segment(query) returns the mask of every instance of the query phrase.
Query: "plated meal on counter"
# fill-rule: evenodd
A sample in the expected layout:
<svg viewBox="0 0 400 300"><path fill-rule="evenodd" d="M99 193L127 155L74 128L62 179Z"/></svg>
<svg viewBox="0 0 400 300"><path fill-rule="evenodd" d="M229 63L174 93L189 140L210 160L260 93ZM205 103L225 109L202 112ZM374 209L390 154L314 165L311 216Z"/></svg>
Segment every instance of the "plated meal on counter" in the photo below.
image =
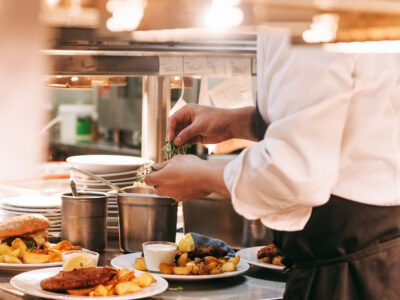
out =
<svg viewBox="0 0 400 300"><path fill-rule="evenodd" d="M57 244L50 244L47 240L47 230L50 226L49 220L45 217L41 215L25 215L11 218L4 221L0 222L0 269L9 270L27 270L35 268L40 268L52 266L57 266L61 265L62 259L62 252L74 250L81 250L81 246L75 246L69 241L62 241Z"/></svg>
<svg viewBox="0 0 400 300"><path fill-rule="evenodd" d="M195 244L190 234L188 234L178 244L167 242L148 242L143 244L143 257L141 253L134 253L116 257L110 263L115 267L147 271L154 273L158 273L163 277L167 279L180 280L201 280L225 277L230 277L239 275L247 271L250 267L247 263L240 260L240 256L229 256L226 249L213 245L204 246Z"/></svg>
<svg viewBox="0 0 400 300"><path fill-rule="evenodd" d="M282 252L281 254L279 250L273 243L268 244L270 245L264 246L254 247L242 249L236 253L241 256L243 260L247 262L252 265L264 268L278 270L283 270L286 268L282 262L283 258Z"/></svg>

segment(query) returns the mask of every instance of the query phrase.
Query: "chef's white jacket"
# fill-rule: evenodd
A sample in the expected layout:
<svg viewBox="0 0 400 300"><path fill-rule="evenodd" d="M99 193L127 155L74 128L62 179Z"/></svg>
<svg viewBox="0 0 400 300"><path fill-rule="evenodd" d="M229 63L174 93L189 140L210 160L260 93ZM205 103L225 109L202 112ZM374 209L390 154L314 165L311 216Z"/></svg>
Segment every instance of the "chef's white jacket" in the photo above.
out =
<svg viewBox="0 0 400 300"><path fill-rule="evenodd" d="M249 219L261 219L264 225L277 230L292 231L303 229L311 214L313 207L325 204L332 194L361 203L384 206L400 205L400 57L395 54L350 54L328 53L317 47L305 46L292 46L287 32L274 29L262 31L258 38L257 62L258 66L257 83L259 111L265 123L269 124L263 140L243 151L240 156L228 164L224 171L225 184L230 192L234 209L241 215Z"/></svg>

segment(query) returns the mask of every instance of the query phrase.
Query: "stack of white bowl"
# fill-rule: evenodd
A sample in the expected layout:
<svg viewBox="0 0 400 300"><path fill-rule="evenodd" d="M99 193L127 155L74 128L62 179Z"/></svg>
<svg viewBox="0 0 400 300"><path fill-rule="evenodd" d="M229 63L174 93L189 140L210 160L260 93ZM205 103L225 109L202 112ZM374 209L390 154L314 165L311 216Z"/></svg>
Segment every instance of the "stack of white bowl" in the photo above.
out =
<svg viewBox="0 0 400 300"><path fill-rule="evenodd" d="M121 188L132 186L136 180L137 172L138 168L142 165L152 163L152 161L138 157L114 155L81 155L67 158L67 161L71 167L90 172L94 174L110 181ZM71 170L70 173L70 178L75 182L76 186L79 191L106 192L110 192L110 187L77 171ZM117 201L115 193L108 193L108 224L107 233L110 235L118 235L119 222Z"/></svg>
<svg viewBox="0 0 400 300"><path fill-rule="evenodd" d="M15 196L11 197L3 198L1 202L0 207L4 216L4 219L17 216L35 214L39 214L43 215L49 219L50 223L50 227L48 230L49 236L52 237L59 238L61 230L61 201L60 197L56 196L30 195L23 195L19 196Z"/></svg>

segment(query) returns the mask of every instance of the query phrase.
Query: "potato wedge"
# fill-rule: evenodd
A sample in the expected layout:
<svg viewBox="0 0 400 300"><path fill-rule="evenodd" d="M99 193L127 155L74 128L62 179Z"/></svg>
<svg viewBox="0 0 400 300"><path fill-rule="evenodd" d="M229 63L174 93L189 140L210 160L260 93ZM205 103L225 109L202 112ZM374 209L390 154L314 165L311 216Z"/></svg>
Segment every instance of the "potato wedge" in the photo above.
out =
<svg viewBox="0 0 400 300"><path fill-rule="evenodd" d="M174 267L173 270L173 274L178 275L189 275L193 269L193 265L188 265L190 266L180 267Z"/></svg>
<svg viewBox="0 0 400 300"><path fill-rule="evenodd" d="M139 282L139 286L143 288L150 286L153 282L154 278L153 277L150 273L142 273L138 278Z"/></svg>
<svg viewBox="0 0 400 300"><path fill-rule="evenodd" d="M232 262L228 262L222 265L222 271L225 272L232 272L237 270L237 269L236 265Z"/></svg>
<svg viewBox="0 0 400 300"><path fill-rule="evenodd" d="M0 255L0 263L4 263L4 255Z"/></svg>
<svg viewBox="0 0 400 300"><path fill-rule="evenodd" d="M8 255L13 256L19 258L21 254L21 250L19 249L14 249L14 250L8 253Z"/></svg>
<svg viewBox="0 0 400 300"><path fill-rule="evenodd" d="M213 275L224 273L223 272L221 267L217 267L213 269L210 271L210 274Z"/></svg>
<svg viewBox="0 0 400 300"><path fill-rule="evenodd" d="M98 296L102 297L107 296L109 291L108 290L104 285L98 285L95 289L93 294L94 296Z"/></svg>
<svg viewBox="0 0 400 300"><path fill-rule="evenodd" d="M77 296L88 296L90 292L94 291L95 289L95 287L90 287L92 288L81 289L71 290L67 290L67 294Z"/></svg>
<svg viewBox="0 0 400 300"><path fill-rule="evenodd" d="M207 275L209 274L209 270L204 263L200 263L199 266L199 270L198 274L201 275Z"/></svg>
<svg viewBox="0 0 400 300"><path fill-rule="evenodd" d="M185 266L188 261L188 253L184 253L178 258L177 262L178 266Z"/></svg>
<svg viewBox="0 0 400 300"><path fill-rule="evenodd" d="M206 256L205 258L204 256L204 261L208 264L214 262L218 262L218 259L216 257L212 256Z"/></svg>
<svg viewBox="0 0 400 300"><path fill-rule="evenodd" d="M282 266L284 266L283 262L282 264L283 256L278 256L280 255L276 256L272 259L272 264Z"/></svg>
<svg viewBox="0 0 400 300"><path fill-rule="evenodd" d="M190 233L188 233L180 240L178 246L178 250L183 253L191 252L191 251L195 250L195 244L193 239Z"/></svg>
<svg viewBox="0 0 400 300"><path fill-rule="evenodd" d="M211 262L206 265L207 267L210 271L214 269L218 266L218 262L214 262L216 261L212 262Z"/></svg>
<svg viewBox="0 0 400 300"><path fill-rule="evenodd" d="M124 282L129 281L135 277L134 272L127 269L122 269L118 271L118 273L117 277L119 282Z"/></svg>
<svg viewBox="0 0 400 300"><path fill-rule="evenodd" d="M159 267L160 268L160 272L161 274L170 275L173 273L173 268L176 266L169 264L161 263Z"/></svg>
<svg viewBox="0 0 400 300"><path fill-rule="evenodd" d="M14 248L12 248L6 244L4 243L2 244L0 244L0 255L6 255L14 250L12 249Z"/></svg>
<svg viewBox="0 0 400 300"><path fill-rule="evenodd" d="M24 241L19 238L18 238L14 240L11 245L13 249L19 249L21 254L19 255L21 255L27 250L27 246Z"/></svg>
<svg viewBox="0 0 400 300"><path fill-rule="evenodd" d="M22 262L19 258L12 256L8 255L4 255L3 258L4 259L4 263L22 264Z"/></svg>
<svg viewBox="0 0 400 300"><path fill-rule="evenodd" d="M231 262L236 265L238 265L238 264L240 261L240 256L239 255L235 256L235 257L230 259L229 262Z"/></svg>
<svg viewBox="0 0 400 300"><path fill-rule="evenodd" d="M31 251L25 251L22 257L23 262L27 264L35 264L48 263L50 260L50 255L46 254L30 252Z"/></svg>
<svg viewBox="0 0 400 300"><path fill-rule="evenodd" d="M116 295L121 295L138 292L141 290L141 287L131 282L121 282L116 285L114 289Z"/></svg>
<svg viewBox="0 0 400 300"><path fill-rule="evenodd" d="M259 259L262 263L271 263L271 258L269 257L266 257Z"/></svg>
<svg viewBox="0 0 400 300"><path fill-rule="evenodd" d="M142 271L147 271L147 268L146 263L144 257L140 257L135 260L135 269Z"/></svg>

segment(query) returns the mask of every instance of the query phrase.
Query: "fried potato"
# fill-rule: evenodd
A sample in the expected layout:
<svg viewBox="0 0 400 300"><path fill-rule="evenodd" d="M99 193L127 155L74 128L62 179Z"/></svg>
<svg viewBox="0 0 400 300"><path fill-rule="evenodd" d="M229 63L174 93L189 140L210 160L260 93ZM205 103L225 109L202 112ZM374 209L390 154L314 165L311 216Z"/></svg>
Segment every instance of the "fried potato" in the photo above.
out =
<svg viewBox="0 0 400 300"><path fill-rule="evenodd" d="M48 263L50 260L50 255L46 254L39 253L35 253L30 251L25 251L22 257L24 263L29 264L35 264Z"/></svg>
<svg viewBox="0 0 400 300"><path fill-rule="evenodd" d="M222 265L222 271L225 272L232 272L237 270L237 269L236 265L232 262L226 262L226 263Z"/></svg>
<svg viewBox="0 0 400 300"><path fill-rule="evenodd" d="M173 272L174 265L167 264L165 263L161 263L159 267L160 269L160 273L163 274L167 275L171 275Z"/></svg>
<svg viewBox="0 0 400 300"><path fill-rule="evenodd" d="M0 255L0 263L4 263L4 256L2 255Z"/></svg>
<svg viewBox="0 0 400 300"><path fill-rule="evenodd" d="M219 260L218 258L218 263L221 264L223 264L227 262L227 260L222 258L220 258Z"/></svg>
<svg viewBox="0 0 400 300"><path fill-rule="evenodd" d="M50 248L61 251L67 251L72 250L73 245L72 244L70 241L63 240Z"/></svg>
<svg viewBox="0 0 400 300"><path fill-rule="evenodd" d="M146 263L144 257L140 257L135 260L135 269L142 271L147 271L147 268Z"/></svg>
<svg viewBox="0 0 400 300"><path fill-rule="evenodd" d="M223 272L221 267L217 267L213 269L210 271L210 274L213 275L224 273Z"/></svg>
<svg viewBox="0 0 400 300"><path fill-rule="evenodd" d="M7 255L13 256L19 258L21 253L21 250L19 249L14 249L14 250L8 253Z"/></svg>
<svg viewBox="0 0 400 300"><path fill-rule="evenodd" d="M218 259L216 257L212 256L206 256L205 258L204 256L204 261L208 264L214 262L218 263Z"/></svg>
<svg viewBox="0 0 400 300"><path fill-rule="evenodd" d="M178 266L186 266L186 264L188 261L188 253L183 253L179 258L177 261Z"/></svg>
<svg viewBox="0 0 400 300"><path fill-rule="evenodd" d="M207 267L210 271L214 269L218 266L218 262L214 262L216 261L212 262L211 262L206 265Z"/></svg>
<svg viewBox="0 0 400 300"><path fill-rule="evenodd" d="M116 285L114 289L115 294L120 295L121 295L138 292L141 290L141 287L131 282L121 282Z"/></svg>
<svg viewBox="0 0 400 300"><path fill-rule="evenodd" d="M11 245L13 249L19 249L21 255L27 250L27 246L24 241L19 238L18 238L14 240Z"/></svg>
<svg viewBox="0 0 400 300"><path fill-rule="evenodd" d="M269 257L266 257L259 259L262 263L271 263L271 258Z"/></svg>
<svg viewBox="0 0 400 300"><path fill-rule="evenodd" d="M236 265L238 265L238 264L240 261L240 256L239 255L235 256L235 257L230 259L229 262L231 262Z"/></svg>
<svg viewBox="0 0 400 300"><path fill-rule="evenodd" d="M71 290L67 290L67 294L77 296L88 296L90 292L94 291L95 289L95 287L90 287L92 288L81 289Z"/></svg>
<svg viewBox="0 0 400 300"><path fill-rule="evenodd" d="M118 272L117 277L119 282L124 282L129 281L135 277L134 272L127 269L120 269Z"/></svg>
<svg viewBox="0 0 400 300"><path fill-rule="evenodd" d="M100 296L102 297L107 296L109 291L108 290L104 285L98 285L93 292L93 296Z"/></svg>
<svg viewBox="0 0 400 300"><path fill-rule="evenodd" d="M208 269L204 263L200 263L199 266L199 270L198 274L201 275L207 275L209 274L209 270Z"/></svg>
<svg viewBox="0 0 400 300"><path fill-rule="evenodd" d="M193 269L193 265L188 265L190 266L180 267L174 267L173 270L173 274L178 275L189 275Z"/></svg>
<svg viewBox="0 0 400 300"><path fill-rule="evenodd" d="M12 248L6 244L2 243L4 244L0 244L0 255L6 255L14 250L12 249L14 248Z"/></svg>
<svg viewBox="0 0 400 300"><path fill-rule="evenodd" d="M22 264L22 261L18 258L13 256L7 255L3 255L4 264L5 263L11 263L18 264Z"/></svg>
<svg viewBox="0 0 400 300"><path fill-rule="evenodd" d="M272 259L272 264L282 266L284 266L283 262L282 264L283 256L278 256L280 255L276 256Z"/></svg>
<svg viewBox="0 0 400 300"><path fill-rule="evenodd" d="M138 277L139 285L139 286L143 288L147 287L151 285L155 279L150 273L143 273Z"/></svg>

